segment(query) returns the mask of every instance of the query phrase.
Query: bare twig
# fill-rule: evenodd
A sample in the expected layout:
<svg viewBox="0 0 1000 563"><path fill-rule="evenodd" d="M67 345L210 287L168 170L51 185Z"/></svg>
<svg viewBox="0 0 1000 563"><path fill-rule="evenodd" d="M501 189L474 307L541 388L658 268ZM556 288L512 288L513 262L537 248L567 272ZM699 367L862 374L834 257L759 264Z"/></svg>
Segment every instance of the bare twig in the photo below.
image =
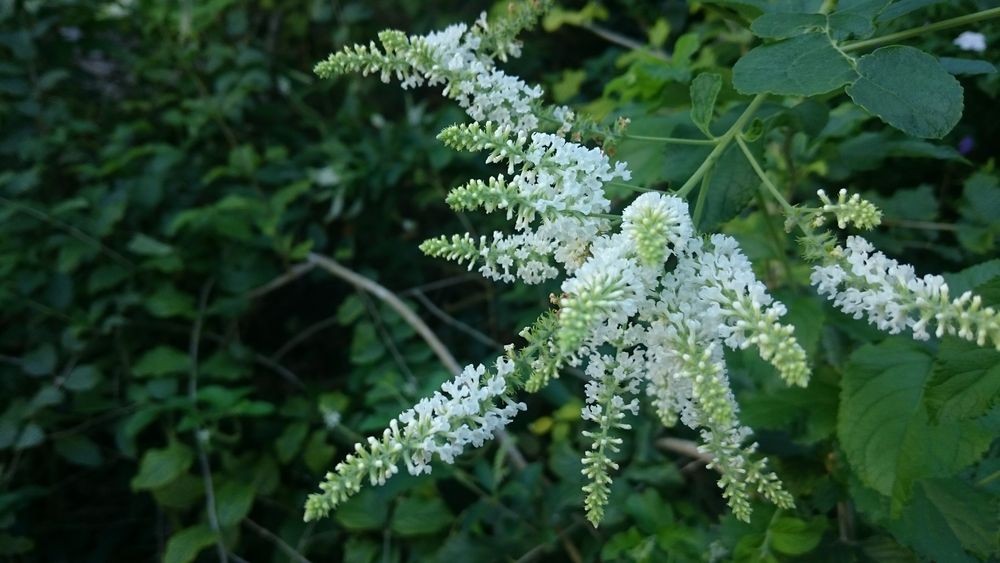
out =
<svg viewBox="0 0 1000 563"><path fill-rule="evenodd" d="M484 279L479 274L471 272L430 282L409 288L398 293L401 296L405 297L410 295L415 292L426 292L444 288L472 281Z"/></svg>
<svg viewBox="0 0 1000 563"><path fill-rule="evenodd" d="M271 357L274 361L278 361L294 348L314 335L331 326L337 323L337 315L332 315L317 322L307 327L298 333L279 348Z"/></svg>
<svg viewBox="0 0 1000 563"><path fill-rule="evenodd" d="M247 292L246 297L249 300L257 299L275 290L276 290L301 277L314 269L315 264L308 262L304 262L294 266L287 272L275 278L269 282Z"/></svg>
<svg viewBox="0 0 1000 563"><path fill-rule="evenodd" d="M888 218L883 218L882 223L887 226L926 230L951 231L958 231L958 226L954 224L935 222Z"/></svg>
<svg viewBox="0 0 1000 563"><path fill-rule="evenodd" d="M269 530L258 524L249 518L244 518L243 523L247 526L263 537L271 541L283 552L291 559L300 563L312 563L304 556L295 549L285 542L278 536Z"/></svg>
<svg viewBox="0 0 1000 563"><path fill-rule="evenodd" d="M206 510L210 527L215 536L218 558L221 563L228 563L228 552L224 543L216 509L215 497L210 464L204 445L202 437L202 430L200 424L196 424L194 430L194 436L205 493L206 501ZM191 334L189 348L190 364L190 376L188 384L188 393L192 410L197 412L198 374L198 358L205 311L213 280L209 280L202 288L199 300L199 308Z"/></svg>
<svg viewBox="0 0 1000 563"><path fill-rule="evenodd" d="M713 461L712 456L699 450L698 446L695 442L687 440L669 437L665 437L658 440L656 444L659 448L681 454L688 457L707 464Z"/></svg>
<svg viewBox="0 0 1000 563"><path fill-rule="evenodd" d="M419 334L450 373L458 375L463 370L454 357L436 335L420 317L392 292L380 284L345 267L331 258L315 253L309 253L308 260L337 277L376 297L388 305ZM513 464L519 469L525 469L527 462L507 432L502 429L497 431L497 436Z"/></svg>
<svg viewBox="0 0 1000 563"><path fill-rule="evenodd" d="M435 316L447 324L468 335L484 345L502 350L503 345L488 336L442 310L420 291L415 291L411 294Z"/></svg>
<svg viewBox="0 0 1000 563"><path fill-rule="evenodd" d="M629 49L639 51L664 61L671 61L670 55L661 50L648 47L640 42L599 25L590 23L581 25L581 27L610 42Z"/></svg>

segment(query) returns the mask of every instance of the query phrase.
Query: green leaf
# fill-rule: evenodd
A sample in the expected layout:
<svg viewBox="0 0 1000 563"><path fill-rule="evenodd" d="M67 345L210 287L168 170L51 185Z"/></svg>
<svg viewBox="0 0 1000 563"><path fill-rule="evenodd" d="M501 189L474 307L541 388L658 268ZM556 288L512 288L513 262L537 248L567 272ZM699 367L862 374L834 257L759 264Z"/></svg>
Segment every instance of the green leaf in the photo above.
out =
<svg viewBox="0 0 1000 563"><path fill-rule="evenodd" d="M383 490L363 489L359 493L349 499L339 506L334 514L335 520L345 527L352 531L379 530L383 527L388 517L389 503Z"/></svg>
<svg viewBox="0 0 1000 563"><path fill-rule="evenodd" d="M712 120L717 97L721 89L722 79L720 75L715 73L703 73L694 78L690 86L691 108L691 119L707 136L711 136L709 126Z"/></svg>
<svg viewBox="0 0 1000 563"><path fill-rule="evenodd" d="M44 441L45 436L45 432L38 424L31 422L22 429L14 445L14 449L18 450L29 449L39 445Z"/></svg>
<svg viewBox="0 0 1000 563"><path fill-rule="evenodd" d="M335 446L329 444L327 440L327 431L320 429L313 432L306 444L303 453L303 460L309 470L315 472L319 472L330 465L336 452Z"/></svg>
<svg viewBox="0 0 1000 563"><path fill-rule="evenodd" d="M963 90L958 81L947 72L935 58L913 47L895 45L881 48L860 58L858 62L858 71L861 77L847 88L847 92L856 103L888 124L910 135L926 138L941 138L951 130L961 117L963 106Z"/></svg>
<svg viewBox="0 0 1000 563"><path fill-rule="evenodd" d="M997 72L996 67L991 63L984 60L944 57L940 57L938 61L946 71L953 75L972 75L993 74Z"/></svg>
<svg viewBox="0 0 1000 563"><path fill-rule="evenodd" d="M825 93L836 89L857 79L857 74L852 66L850 59L836 48L825 33L812 32L775 43L756 47L738 61L733 70L733 85L742 94L771 93L785 95L810 96Z"/></svg>
<svg viewBox="0 0 1000 563"><path fill-rule="evenodd" d="M973 343L950 337L943 340L934 365L934 372L926 393L929 412L933 418L952 421L972 419L984 415L992 408L1000 404L1000 353L994 349L980 347Z"/></svg>
<svg viewBox="0 0 1000 563"><path fill-rule="evenodd" d="M393 515L391 526L392 530L402 536L413 536L434 534L447 528L454 519L447 506L437 496L428 499L412 498L404 498L400 500Z"/></svg>
<svg viewBox="0 0 1000 563"><path fill-rule="evenodd" d="M193 462L194 455L189 447L177 441L171 441L167 447L162 449L151 449L146 451L141 460L138 474L131 481L132 490L145 490L157 488L166 485L188 470Z"/></svg>
<svg viewBox="0 0 1000 563"><path fill-rule="evenodd" d="M41 376L50 374L55 370L57 359L56 350L52 344L45 343L25 355L22 359L21 365L24 372L33 376Z"/></svg>
<svg viewBox="0 0 1000 563"><path fill-rule="evenodd" d="M220 525L225 528L239 524L250 513L256 494L255 487L229 479L219 487L216 496L216 510Z"/></svg>
<svg viewBox="0 0 1000 563"><path fill-rule="evenodd" d="M998 553L996 532L999 525L996 508L997 497L982 488L976 488L955 478L922 480L915 485L913 502L904 511L900 520L889 524L889 528L899 539L913 548L927 559L942 563L974 561L963 550L970 552L983 562Z"/></svg>
<svg viewBox="0 0 1000 563"><path fill-rule="evenodd" d="M148 256L159 257L170 255L173 251L173 247L141 233L134 236L128 245L128 249L136 254Z"/></svg>
<svg viewBox="0 0 1000 563"><path fill-rule="evenodd" d="M189 356L173 347L161 345L143 354L132 368L132 373L138 377L160 377L177 373L183 373L189 370Z"/></svg>
<svg viewBox="0 0 1000 563"><path fill-rule="evenodd" d="M366 321L358 323L355 328L350 348L350 360L352 364L359 365L367 365L373 363L383 356L386 350L379 337L373 324Z"/></svg>
<svg viewBox="0 0 1000 563"><path fill-rule="evenodd" d="M945 2L947 0L898 0L886 9L878 18L878 23L884 23L925 7Z"/></svg>
<svg viewBox="0 0 1000 563"><path fill-rule="evenodd" d="M762 38L779 39L789 38L811 32L825 29L827 24L827 18L824 14L810 13L771 13L765 14L754 20L750 28L754 35Z"/></svg>
<svg viewBox="0 0 1000 563"><path fill-rule="evenodd" d="M807 522L798 518L785 516L775 519L768 528L771 544L775 551L788 555L802 555L811 551L818 545L825 528L825 521L820 517Z"/></svg>
<svg viewBox="0 0 1000 563"><path fill-rule="evenodd" d="M63 387L72 391L86 391L92 389L101 380L101 374L93 365L86 364L74 367L63 382Z"/></svg>
<svg viewBox="0 0 1000 563"><path fill-rule="evenodd" d="M864 38L870 37L875 31L874 19L883 11L891 0L841 0L837 5L837 10L829 16L830 33L834 39L841 40L851 37Z"/></svg>
<svg viewBox="0 0 1000 563"><path fill-rule="evenodd" d="M965 269L960 272L943 275L948 285L951 294L957 296L967 291L973 290L995 278L1000 277L1000 258L996 258Z"/></svg>
<svg viewBox="0 0 1000 563"><path fill-rule="evenodd" d="M68 461L75 464L87 467L96 467L100 465L103 460L101 453L97 446L93 441L86 437L77 435L55 440L55 447L56 453Z"/></svg>
<svg viewBox="0 0 1000 563"><path fill-rule="evenodd" d="M705 231L713 229L722 223L731 219L740 213L752 198L760 183L759 179L740 148L735 144L731 144L723 153L711 171L708 185L700 187L709 189L705 202L703 213L698 226L698 230ZM750 144L750 149L759 156L759 144Z"/></svg>
<svg viewBox="0 0 1000 563"><path fill-rule="evenodd" d="M309 425L305 422L297 422L292 424L287 425L282 433L275 442L275 449L279 462L286 465L299 451L309 431Z"/></svg>
<svg viewBox="0 0 1000 563"><path fill-rule="evenodd" d="M160 318L168 318L180 316L192 319L196 313L194 297L178 290L172 285L163 285L154 293L146 298L145 308L153 315Z"/></svg>
<svg viewBox="0 0 1000 563"><path fill-rule="evenodd" d="M166 545L166 549L164 554L163 563L191 563L203 549L215 543L216 537L208 525L202 524L181 531L171 536Z"/></svg>
<svg viewBox="0 0 1000 563"><path fill-rule="evenodd" d="M932 375L932 357L921 347L912 341L901 338L891 338L876 346L869 345L855 351L843 376L840 410L838 420L838 436L848 461L864 483L884 495L892 497L894 511L909 498L913 481L918 479L952 474L979 459L991 443L995 432L989 420L947 421L931 422L925 403L925 387Z"/></svg>

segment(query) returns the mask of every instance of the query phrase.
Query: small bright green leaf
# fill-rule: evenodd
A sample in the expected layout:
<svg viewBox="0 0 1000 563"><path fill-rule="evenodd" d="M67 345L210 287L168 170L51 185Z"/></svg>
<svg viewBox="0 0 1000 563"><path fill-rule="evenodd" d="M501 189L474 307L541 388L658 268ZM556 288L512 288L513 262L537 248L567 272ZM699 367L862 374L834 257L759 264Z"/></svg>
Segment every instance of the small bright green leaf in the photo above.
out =
<svg viewBox="0 0 1000 563"><path fill-rule="evenodd" d="M148 256L159 257L166 256L172 253L173 249L170 245L166 244L146 235L140 233L134 236L128 245L128 249L136 254Z"/></svg>
<svg viewBox="0 0 1000 563"><path fill-rule="evenodd" d="M772 546L774 550L787 555L802 555L811 551L817 546L822 536L825 525L825 520L817 518L810 522L807 522L795 517L784 516L778 518L772 522L768 529Z"/></svg>
<svg viewBox="0 0 1000 563"><path fill-rule="evenodd" d="M133 375L140 377L159 377L172 374L186 372L189 368L189 356L173 347L161 345L145 353L132 367Z"/></svg>
<svg viewBox="0 0 1000 563"><path fill-rule="evenodd" d="M220 525L225 528L239 524L249 513L252 507L256 493L254 487L237 481L229 480L222 484L216 492L216 509Z"/></svg>
<svg viewBox="0 0 1000 563"><path fill-rule="evenodd" d="M169 483L188 470L192 463L194 457L190 448L182 443L173 440L166 448L158 449L151 449L146 451L140 463L138 474L132 479L131 484L134 491L158 488Z"/></svg>
<svg viewBox="0 0 1000 563"><path fill-rule="evenodd" d="M722 79L720 75L715 73L701 73L692 82L690 87L691 105L691 119L705 134L711 136L709 126L712 120L717 97L721 89Z"/></svg>
<svg viewBox="0 0 1000 563"><path fill-rule="evenodd" d="M46 343L26 354L22 359L22 368L25 373L34 376L40 376L47 375L53 372L56 366L57 359L55 347L52 344Z"/></svg>
<svg viewBox="0 0 1000 563"><path fill-rule="evenodd" d="M756 47L738 61L733 70L733 84L738 91L745 94L769 93L786 95L809 96L825 93L836 89L855 80L858 76L851 64L850 59L835 47L825 33L812 32L775 43Z"/></svg>
<svg viewBox="0 0 1000 563"><path fill-rule="evenodd" d="M810 13L768 13L754 20L751 26L751 30L757 37L775 39L784 39L804 34L813 31L825 29L827 22L827 18L824 14Z"/></svg>
<svg viewBox="0 0 1000 563"><path fill-rule="evenodd" d="M856 103L885 122L910 135L926 138L941 138L951 130L961 117L963 106L963 90L958 81L947 72L935 58L913 47L895 45L881 48L858 59L858 70L861 77L847 88L847 92Z"/></svg>
<svg viewBox="0 0 1000 563"><path fill-rule="evenodd" d="M437 496L428 499L406 498L401 499L394 512L391 525L393 531L403 536L429 535L442 531L450 525L454 518L447 506Z"/></svg>
<svg viewBox="0 0 1000 563"><path fill-rule="evenodd" d="M202 524L181 531L171 536L166 545L166 549L164 554L163 563L188 563L193 562L201 551L215 542L216 537L212 530L206 525Z"/></svg>

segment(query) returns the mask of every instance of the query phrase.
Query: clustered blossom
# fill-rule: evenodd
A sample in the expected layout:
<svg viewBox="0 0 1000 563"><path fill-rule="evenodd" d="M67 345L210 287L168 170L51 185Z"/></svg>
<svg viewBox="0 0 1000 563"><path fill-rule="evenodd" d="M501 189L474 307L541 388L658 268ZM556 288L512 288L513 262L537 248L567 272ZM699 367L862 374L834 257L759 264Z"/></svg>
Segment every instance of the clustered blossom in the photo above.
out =
<svg viewBox="0 0 1000 563"><path fill-rule="evenodd" d="M508 282L518 279L527 283L537 283L556 277L559 271L554 264L560 264L568 272L574 272L587 259L589 242L608 229L610 204L603 190L604 184L619 178L628 179L631 175L621 162L613 166L604 152L547 133L516 131L507 126L487 122L453 126L444 130L438 137L455 150L488 151L487 163L506 163L509 177L497 176L486 181L474 180L451 191L446 201L457 210L481 208L487 212L505 210L508 218L514 220L514 233L494 232L491 238L481 237L479 241L441 237L425 242L421 247L427 254L467 262L470 269L479 264L479 271L487 278Z"/></svg>
<svg viewBox="0 0 1000 563"><path fill-rule="evenodd" d="M464 24L454 24L443 30L423 35L409 35L392 29L379 33L380 46L371 41L368 45L355 45L334 53L314 67L317 75L324 78L349 72L379 75L384 83L395 77L404 89L425 85L443 87L443 94L455 100L476 121L492 121L526 131L538 129L543 90L495 67L494 57L506 60L507 56L519 56L521 46L512 35L528 25L524 22L502 25L493 30L484 15L472 28ZM546 108L563 126L573 113L566 108Z"/></svg>
<svg viewBox="0 0 1000 563"><path fill-rule="evenodd" d="M563 138L575 117L569 109L540 106L541 90L495 68L492 58L518 54L519 46L507 32L528 27L529 17L520 12L515 21L497 25L481 20L472 30L460 25L421 37L386 31L380 37L382 45L357 46L335 54L316 67L320 76L345 71L377 72L386 80L394 76L406 86L441 85L477 122L448 128L438 137L453 149L488 152L487 163L506 164L506 172L485 180L473 180L452 190L446 200L455 210L505 213L512 230L474 238L467 234L431 238L420 246L425 253L475 267L488 279L539 283L565 274L555 308L520 333L526 344L498 359L494 375L471 366L439 392L392 420L380 439L370 438L337 466L307 503L306 519L323 516L367 481L380 485L404 463L411 474L429 472L433 456L450 463L468 445L479 446L525 407L509 398L517 387L536 392L567 366L587 365L586 404L582 417L597 427L584 433L591 446L583 457L585 508L595 526L602 517L617 464L612 458L624 442L618 432L630 429L624 417L637 414L642 391L665 426L681 423L698 431L735 517L749 520L752 493L786 509L794 502L757 452L749 429L740 423L723 350L754 347L788 385L806 386L810 372L805 352L794 337L794 328L779 321L787 309L770 295L734 239L717 233L708 237L695 233L685 200L664 193L646 192L627 205L619 217L612 216L604 185L631 176L623 163L613 164L606 153ZM944 280L936 276L915 277L912 268L886 258L860 237L849 237L846 249L825 243L815 252L827 261L813 271L813 284L845 311L893 333L910 328L919 339L929 337L928 328L1000 347L1000 324L996 312L968 293L950 301ZM817 226L831 213L840 227L874 228L882 215L872 204L841 190L835 203L821 191L822 208L802 212ZM538 131L539 115L558 124L557 135Z"/></svg>
<svg viewBox="0 0 1000 563"><path fill-rule="evenodd" d="M597 424L597 431L583 431L583 435L592 440L592 446L582 459L584 468L582 472L591 481L582 488L586 495L584 503L588 518L595 526L600 523L610 490L611 478L609 474L611 470L618 470L618 465L608 456L618 452L623 439L613 434L618 430L627 431L632 427L623 421L627 413L638 415L640 402L634 398L627 402L623 396L635 397L639 391L644 360L641 352L634 354L619 351L615 358L595 354L590 357L586 373L591 378L585 387L587 405L582 412L582 418Z"/></svg>
<svg viewBox="0 0 1000 563"><path fill-rule="evenodd" d="M488 375L484 366L468 366L454 379L445 383L433 396L423 399L391 421L380 438L369 437L366 443L355 444L355 451L339 463L320 486L321 492L310 496L306 504L305 517L307 521L323 517L339 504L360 490L366 478L371 485L381 485L398 472L401 461L412 476L431 472L430 464L434 456L449 464L469 445L479 447L508 424L518 411L527 409L524 404L510 400L507 378L514 371L514 363L502 356L496 360L494 373Z"/></svg>
<svg viewBox="0 0 1000 563"><path fill-rule="evenodd" d="M955 299L950 298L948 286L940 275L917 276L912 266L899 263L879 252L864 238L851 235L846 242L846 247L837 246L829 255L825 264L814 267L811 280L820 294L828 296L838 308L857 319L866 318L878 328L894 335L908 329L912 331L914 339L927 340L933 331L937 338L947 334L975 342L981 346L991 343L1000 351L1000 315L991 307L983 307L982 298L967 291Z"/></svg>
<svg viewBox="0 0 1000 563"><path fill-rule="evenodd" d="M839 190L837 202L832 201L825 191L821 189L816 193L824 205L816 211L812 220L813 226L818 227L823 225L825 221L825 213L833 214L837 221L838 228L844 229L850 224L859 229L870 230L877 226L881 223L882 213L874 204L861 198L857 193L848 197L846 189Z"/></svg>

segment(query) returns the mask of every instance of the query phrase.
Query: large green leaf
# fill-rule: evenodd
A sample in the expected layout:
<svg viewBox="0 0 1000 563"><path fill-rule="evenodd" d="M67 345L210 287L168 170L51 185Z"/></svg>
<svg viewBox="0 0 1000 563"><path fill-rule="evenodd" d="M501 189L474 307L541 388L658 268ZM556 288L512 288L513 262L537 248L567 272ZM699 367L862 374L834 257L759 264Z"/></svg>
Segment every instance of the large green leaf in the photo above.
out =
<svg viewBox="0 0 1000 563"><path fill-rule="evenodd" d="M900 520L890 523L889 528L901 541L909 545L926 558L941 563L962 563L988 559L998 554L997 536L998 522L996 506L996 496L981 488L974 487L958 479L925 479L915 484L913 502L903 513ZM977 557L973 558L962 550L970 552Z"/></svg>
<svg viewBox="0 0 1000 563"><path fill-rule="evenodd" d="M857 79L858 75L855 71L849 58L835 47L825 32L812 32L771 44L756 47L738 61L733 70L733 84L738 91L745 94L770 93L784 95L811 96L832 91Z"/></svg>
<svg viewBox="0 0 1000 563"><path fill-rule="evenodd" d="M861 77L847 88L847 92L856 103L894 127L914 136L928 138L941 138L951 130L961 117L963 106L963 91L958 81L945 70L937 59L913 47L895 45L881 48L859 59L858 68Z"/></svg>
<svg viewBox="0 0 1000 563"><path fill-rule="evenodd" d="M758 37L774 39L783 39L800 35L813 31L825 30L827 23L827 18L824 14L812 13L768 13L754 20L751 26L751 31Z"/></svg>
<svg viewBox="0 0 1000 563"><path fill-rule="evenodd" d="M691 119L705 134L710 136L709 125L712 120L717 97L721 89L722 79L718 73L701 73L693 80L690 87L691 105Z"/></svg>
<svg viewBox="0 0 1000 563"><path fill-rule="evenodd" d="M960 420L974 418L984 415L987 411L1000 403L1000 353L991 348L980 347L973 343L953 338L948 338L943 341L935 364L933 376L927 388L927 403L933 418L944 420Z"/></svg>
<svg viewBox="0 0 1000 563"><path fill-rule="evenodd" d="M411 498L405 498L401 499L395 510L392 518L391 527L393 531L403 536L427 535L442 531L450 525L454 518L447 506L437 496L429 499Z"/></svg>
<svg viewBox="0 0 1000 563"><path fill-rule="evenodd" d="M753 197L755 191L760 184L760 180L737 144L732 144L723 153L711 171L707 187L704 183L699 189L708 189L703 212L698 225L699 230L707 231L734 217L742 211ZM759 143L755 143L750 145L752 151L759 153Z"/></svg>
<svg viewBox="0 0 1000 563"><path fill-rule="evenodd" d="M866 485L893 499L893 508L898 509L909 496L912 483L918 479L952 474L979 459L992 442L995 430L988 419L955 421L943 420L932 422L925 402L925 388L933 373L932 357L918 344L902 337L889 339L878 345L865 346L854 353L843 377L838 426L838 436L848 461Z"/></svg>

